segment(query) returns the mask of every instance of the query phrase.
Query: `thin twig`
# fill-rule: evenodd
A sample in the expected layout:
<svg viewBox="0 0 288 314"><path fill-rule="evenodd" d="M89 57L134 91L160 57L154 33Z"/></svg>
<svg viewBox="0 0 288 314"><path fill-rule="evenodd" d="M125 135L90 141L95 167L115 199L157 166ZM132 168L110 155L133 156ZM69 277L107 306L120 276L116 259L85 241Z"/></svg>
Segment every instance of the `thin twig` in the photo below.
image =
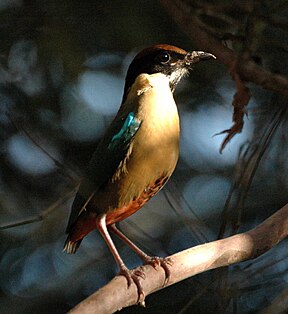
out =
<svg viewBox="0 0 288 314"><path fill-rule="evenodd" d="M183 5L182 1L166 0L160 0L164 8L168 11L175 21L194 41L199 48L205 51L213 53L216 56L218 61L226 65L230 71L234 72L234 78L238 85L237 91L233 103L234 109L237 105L237 111L233 116L234 121L237 115L237 120L231 128L225 132L229 133L222 145L222 149L233 136L241 131L242 127L241 120L243 121L244 109L248 102L250 97L249 92L244 82L252 82L264 88L277 93L288 98L288 80L285 76L273 73L256 64L245 52L245 56L239 60L239 54L225 46L220 39L215 37L212 33L208 32L206 26L194 12L189 9L189 4ZM246 26L255 29L253 21ZM255 0L256 8L260 2ZM251 40L249 39L248 47L250 47ZM242 107L242 111L238 109Z"/></svg>
<svg viewBox="0 0 288 314"><path fill-rule="evenodd" d="M41 145L38 142L30 133L30 132L21 125L20 126L13 117L7 112L6 114L9 119L11 123L18 131L22 131L33 144L52 160L55 165L60 171L63 175L70 179L72 182L77 183L78 179L77 179L73 170L66 165L65 166L56 159ZM73 175L69 174L72 173Z"/></svg>
<svg viewBox="0 0 288 314"><path fill-rule="evenodd" d="M263 156L270 144L272 139L278 128L281 122L285 119L287 111L287 107L283 106L280 110L277 111L264 129L264 131L257 145L253 144L253 150L251 145L248 146L244 154L240 160L241 164L241 174L236 178L234 183L231 187L222 214L223 217L221 226L218 235L218 239L223 238L227 222L227 218L229 207L231 212L238 212L243 210L245 201L246 198L256 172ZM240 212L236 223L232 224L232 232L230 235L236 233L239 227L242 215ZM239 192L237 196L236 202L236 206L232 207L231 203L234 196L236 192ZM244 160L244 156L246 159Z"/></svg>
<svg viewBox="0 0 288 314"><path fill-rule="evenodd" d="M6 223L2 225L0 225L0 230L3 230L28 224L36 222L41 221L46 217L52 212L63 205L65 202L71 198L74 193L75 195L75 188L67 193L43 211L38 215L27 218L16 220L10 223Z"/></svg>

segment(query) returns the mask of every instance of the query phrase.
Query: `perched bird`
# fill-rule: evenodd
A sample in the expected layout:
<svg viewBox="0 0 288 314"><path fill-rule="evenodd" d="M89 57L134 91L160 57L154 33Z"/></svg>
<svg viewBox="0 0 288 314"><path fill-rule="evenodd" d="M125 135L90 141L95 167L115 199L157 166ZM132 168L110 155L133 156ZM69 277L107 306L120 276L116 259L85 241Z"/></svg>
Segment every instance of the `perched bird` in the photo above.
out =
<svg viewBox="0 0 288 314"><path fill-rule="evenodd" d="M164 186L174 170L178 159L179 149L179 118L177 108L173 97L173 93L181 78L187 74L194 64L200 61L215 58L212 54L200 51L189 52L171 45L162 44L147 48L138 53L130 65L126 77L123 98L119 111L99 144L91 160L73 203L67 229L68 236L64 248L67 253L75 253L84 237L94 229L98 229L106 242L120 269L120 274L125 276L128 281L128 286L134 281L138 288L139 300L144 300L144 295L139 278L144 277L142 272L130 270L126 267L117 250L109 234L108 230L114 233L137 253L144 262L152 264L155 268L160 265L164 268L167 282L170 274L169 267L169 260L158 257L150 257L142 251L117 228L114 224L133 214L139 209Z"/></svg>

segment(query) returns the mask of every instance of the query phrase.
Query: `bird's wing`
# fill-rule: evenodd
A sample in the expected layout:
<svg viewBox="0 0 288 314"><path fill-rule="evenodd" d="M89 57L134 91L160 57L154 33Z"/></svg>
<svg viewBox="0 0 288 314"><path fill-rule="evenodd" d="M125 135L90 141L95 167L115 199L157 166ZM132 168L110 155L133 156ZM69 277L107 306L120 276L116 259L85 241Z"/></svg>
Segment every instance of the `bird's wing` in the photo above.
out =
<svg viewBox="0 0 288 314"><path fill-rule="evenodd" d="M87 205L99 188L103 187L115 174L121 162L126 158L129 153L129 148L132 140L141 126L142 121L137 118L135 112L124 110L127 112L119 112L104 136L93 155L87 170L87 172L82 181L73 203L66 232L69 232L72 225L80 214L85 209Z"/></svg>

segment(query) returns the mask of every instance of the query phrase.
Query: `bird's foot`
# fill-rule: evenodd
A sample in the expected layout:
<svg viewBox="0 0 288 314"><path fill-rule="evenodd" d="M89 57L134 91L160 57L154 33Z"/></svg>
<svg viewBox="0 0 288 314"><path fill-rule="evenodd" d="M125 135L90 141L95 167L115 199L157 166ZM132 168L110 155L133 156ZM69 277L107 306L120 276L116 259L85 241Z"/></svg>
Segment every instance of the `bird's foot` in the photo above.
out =
<svg viewBox="0 0 288 314"><path fill-rule="evenodd" d="M119 274L120 275L122 275L126 277L128 285L128 289L133 282L134 282L137 288L138 294L138 298L137 303L138 303L144 307L145 307L145 294L143 288L141 284L140 279L145 279L145 273L139 269L133 270L129 270L129 269L125 267L121 267Z"/></svg>
<svg viewBox="0 0 288 314"><path fill-rule="evenodd" d="M165 280L163 286L165 286L169 281L171 273L169 266L172 266L173 262L171 258L164 258L156 256L151 256L153 257L146 255L148 256L143 257L143 262L147 264L150 264L154 269L158 270L160 266L164 269L165 273Z"/></svg>

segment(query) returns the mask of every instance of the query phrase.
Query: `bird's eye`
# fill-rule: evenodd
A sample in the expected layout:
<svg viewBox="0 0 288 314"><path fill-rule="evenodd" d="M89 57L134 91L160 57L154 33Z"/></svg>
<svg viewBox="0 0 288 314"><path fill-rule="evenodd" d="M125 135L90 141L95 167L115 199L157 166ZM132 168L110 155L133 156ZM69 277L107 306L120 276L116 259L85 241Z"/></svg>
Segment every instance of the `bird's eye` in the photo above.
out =
<svg viewBox="0 0 288 314"><path fill-rule="evenodd" d="M165 64L169 62L170 61L170 57L169 53L165 52L160 53L157 57L157 61L158 61L163 64Z"/></svg>

